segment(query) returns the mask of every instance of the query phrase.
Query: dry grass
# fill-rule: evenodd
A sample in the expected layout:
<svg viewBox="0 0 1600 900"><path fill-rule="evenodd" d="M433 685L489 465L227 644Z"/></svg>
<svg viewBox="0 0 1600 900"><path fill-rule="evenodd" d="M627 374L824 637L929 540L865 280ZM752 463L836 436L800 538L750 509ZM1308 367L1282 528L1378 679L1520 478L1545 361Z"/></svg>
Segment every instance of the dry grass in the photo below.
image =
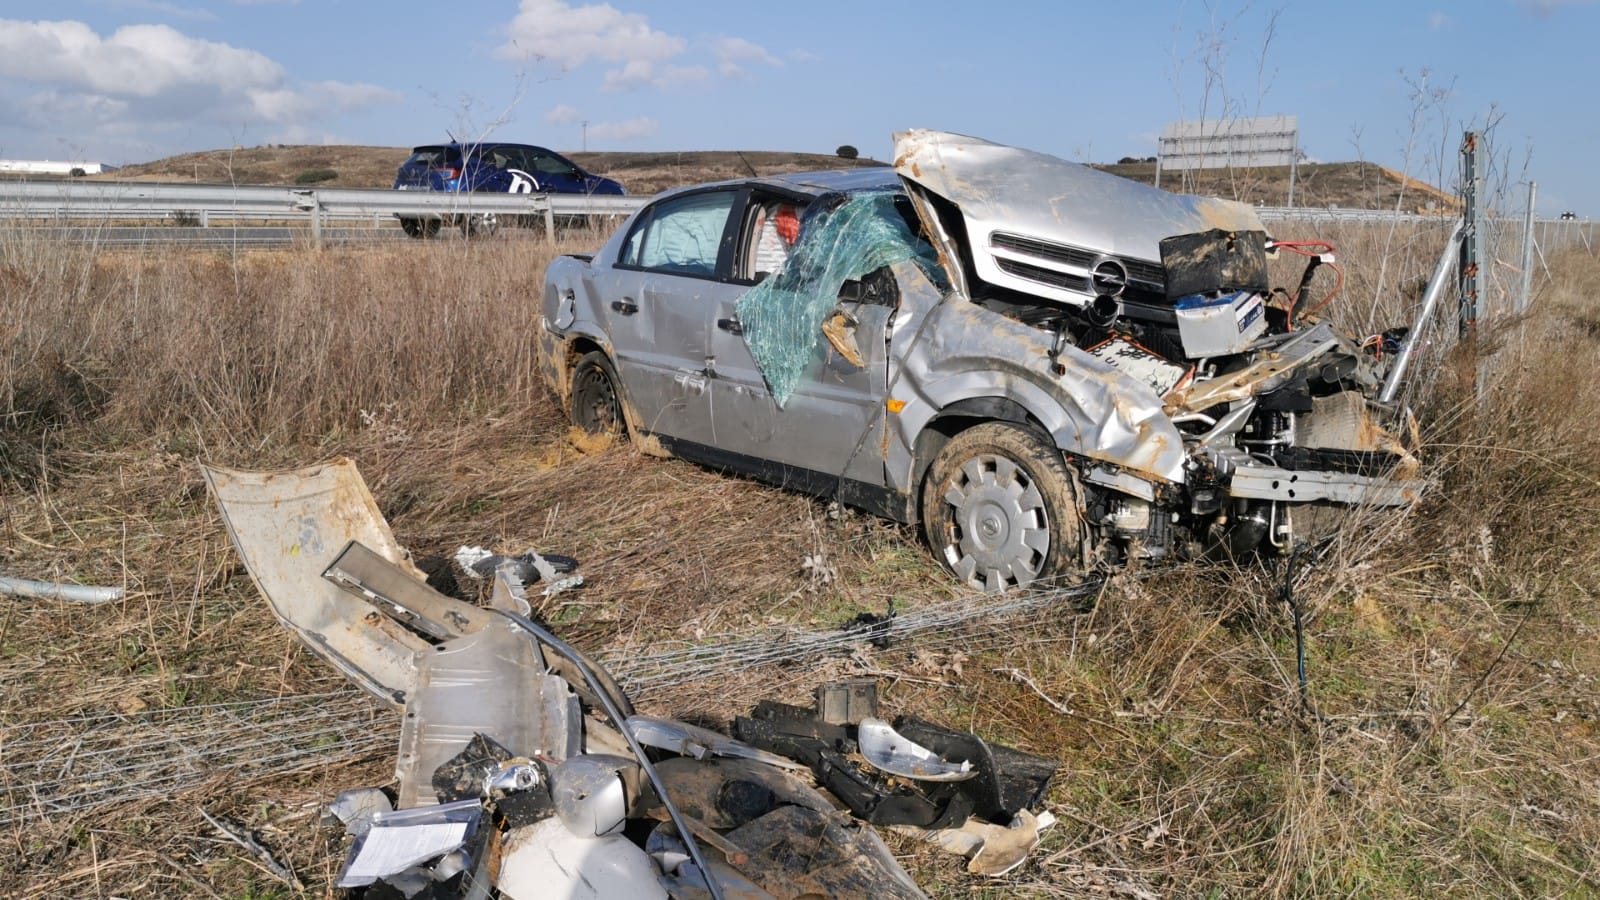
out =
<svg viewBox="0 0 1600 900"><path fill-rule="evenodd" d="M545 247L535 240L242 255L97 256L0 234L0 518L0 572L128 586L128 599L103 608L0 599L0 762L36 724L117 711L130 720L208 702L314 694L342 684L279 629L236 560L193 465L197 458L239 466L293 465L341 454L356 457L399 538L422 557L473 542L578 555L591 586L539 611L583 646L616 650L794 625L829 629L891 597L915 609L953 594L912 532L854 514L832 519L820 503L679 463L645 459L628 446L579 446L533 376L531 337ZM952 861L895 838L917 876L935 894L1534 896L1597 894L1600 825L1595 584L1600 584L1600 483L1589 436L1600 417L1600 389L1580 376L1600 354L1599 261L1578 254L1560 258L1518 340L1502 339L1486 401L1471 398L1475 360L1461 352L1424 409L1433 492L1413 516L1358 516L1295 591L1306 613L1310 709L1299 702L1292 625L1272 569L1211 567L1118 578L1089 613L1060 612L1007 622L1001 638L863 650L820 667L775 668L650 693L651 712L724 718L766 695L799 700L817 680L849 672L879 673L889 708L937 718L1062 760L1049 805L1062 820L1029 865L1001 882L975 882ZM296 893L208 827L195 808L242 823L322 897L344 851L316 822L316 806L343 788L384 782L393 763L386 753L330 746L325 757L273 778L207 780L155 798L0 829L0 881L17 896L290 896ZM1416 257L1381 276L1354 234L1335 240L1355 270L1343 315L1362 316L1389 285L1427 273L1438 247L1401 241ZM393 715L355 706L375 734L397 735ZM801 568L816 553L838 569L830 581ZM24 796L28 785L0 782L0 796Z"/></svg>

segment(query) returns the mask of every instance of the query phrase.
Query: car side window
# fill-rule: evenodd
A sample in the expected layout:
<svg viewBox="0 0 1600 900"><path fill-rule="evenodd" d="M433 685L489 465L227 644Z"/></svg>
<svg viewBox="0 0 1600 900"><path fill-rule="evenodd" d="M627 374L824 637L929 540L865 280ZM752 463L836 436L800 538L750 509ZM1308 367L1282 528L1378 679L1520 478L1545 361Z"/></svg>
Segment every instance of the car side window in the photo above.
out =
<svg viewBox="0 0 1600 900"><path fill-rule="evenodd" d="M732 189L691 194L663 201L655 205L647 216L641 218L625 241L619 265L685 275L714 276L730 212L737 194Z"/></svg>
<svg viewBox="0 0 1600 900"><path fill-rule="evenodd" d="M756 198L746 216L736 277L755 282L782 270L792 255L799 236L800 222L806 206L790 199Z"/></svg>
<svg viewBox="0 0 1600 900"><path fill-rule="evenodd" d="M553 155L530 152L528 162L533 166L530 170L545 174L577 176L577 172L574 166L566 161Z"/></svg>

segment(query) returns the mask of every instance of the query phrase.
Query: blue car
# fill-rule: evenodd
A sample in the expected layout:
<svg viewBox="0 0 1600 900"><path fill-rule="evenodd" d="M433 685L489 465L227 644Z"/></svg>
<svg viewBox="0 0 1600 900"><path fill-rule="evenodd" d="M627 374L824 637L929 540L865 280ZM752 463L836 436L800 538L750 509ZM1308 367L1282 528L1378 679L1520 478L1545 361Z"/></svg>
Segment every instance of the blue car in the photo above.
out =
<svg viewBox="0 0 1600 900"><path fill-rule="evenodd" d="M394 186L395 190L476 191L515 193L572 193L592 195L626 195L623 185L612 179L589 173L558 153L538 146L510 143L447 144L416 146L409 158L399 167ZM401 216L400 221L405 232L412 237L431 237L444 223L443 217L417 218ZM498 223L492 214L479 214L454 222L470 233L492 232Z"/></svg>

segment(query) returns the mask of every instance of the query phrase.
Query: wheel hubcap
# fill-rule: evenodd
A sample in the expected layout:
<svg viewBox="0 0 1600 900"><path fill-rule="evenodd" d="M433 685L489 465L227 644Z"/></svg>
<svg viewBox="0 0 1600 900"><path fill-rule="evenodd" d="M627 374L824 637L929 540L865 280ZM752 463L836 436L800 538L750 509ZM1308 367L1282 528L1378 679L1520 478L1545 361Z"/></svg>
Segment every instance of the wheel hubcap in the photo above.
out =
<svg viewBox="0 0 1600 900"><path fill-rule="evenodd" d="M594 433L612 432L617 429L620 418L615 390L608 377L602 372L590 369L581 373L575 394L574 407L576 416L584 429Z"/></svg>
<svg viewBox="0 0 1600 900"><path fill-rule="evenodd" d="M949 505L951 538L945 552L954 571L971 585L991 591L1025 585L1039 577L1051 539L1044 499L1027 473L1006 457L983 453L967 460L950 480L943 500Z"/></svg>

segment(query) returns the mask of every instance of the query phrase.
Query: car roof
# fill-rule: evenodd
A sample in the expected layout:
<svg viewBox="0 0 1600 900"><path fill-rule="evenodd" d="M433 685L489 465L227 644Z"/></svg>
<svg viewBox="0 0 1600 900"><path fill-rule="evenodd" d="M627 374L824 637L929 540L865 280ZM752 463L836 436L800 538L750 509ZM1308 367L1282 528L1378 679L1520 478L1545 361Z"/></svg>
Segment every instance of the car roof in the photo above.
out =
<svg viewBox="0 0 1600 900"><path fill-rule="evenodd" d="M499 148L512 148L532 150L554 155L559 155L547 148L536 145L510 142L484 142L463 144L459 142L451 142L442 144L420 145L413 148L413 153L429 151L448 150L452 149L459 150L465 147L475 148L480 151L491 150Z"/></svg>
<svg viewBox="0 0 1600 900"><path fill-rule="evenodd" d="M834 192L851 192L871 190L896 189L900 188L900 180L891 167L880 167L875 166L779 175L756 180L811 193Z"/></svg>
<svg viewBox="0 0 1600 900"><path fill-rule="evenodd" d="M821 196L825 194L900 189L901 183L891 166L873 166L844 169L782 174L760 177L734 179L683 186L661 193L662 197L711 188L740 187L748 185L768 187L783 191Z"/></svg>

